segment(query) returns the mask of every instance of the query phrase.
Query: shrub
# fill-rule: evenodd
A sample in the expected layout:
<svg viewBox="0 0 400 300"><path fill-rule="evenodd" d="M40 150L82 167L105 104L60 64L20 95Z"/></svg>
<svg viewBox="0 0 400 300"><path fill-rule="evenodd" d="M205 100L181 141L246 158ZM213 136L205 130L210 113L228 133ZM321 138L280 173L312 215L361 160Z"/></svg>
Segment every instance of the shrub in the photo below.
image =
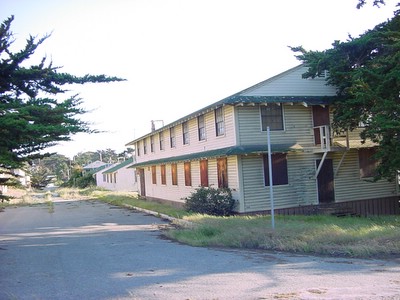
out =
<svg viewBox="0 0 400 300"><path fill-rule="evenodd" d="M232 215L234 211L233 211L236 205L236 201L232 198L232 194L230 188L221 188L201 187L196 189L196 191L191 193L191 195L185 198L185 208L187 211L205 214L220 216L225 216Z"/></svg>

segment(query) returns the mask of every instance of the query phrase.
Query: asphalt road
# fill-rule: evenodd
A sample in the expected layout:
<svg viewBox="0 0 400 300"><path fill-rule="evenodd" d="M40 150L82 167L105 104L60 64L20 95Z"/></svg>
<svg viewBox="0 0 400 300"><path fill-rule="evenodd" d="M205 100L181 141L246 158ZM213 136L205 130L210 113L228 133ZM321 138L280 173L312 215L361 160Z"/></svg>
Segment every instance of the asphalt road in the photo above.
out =
<svg viewBox="0 0 400 300"><path fill-rule="evenodd" d="M46 204L32 207L9 208L0 213L0 299L194 299L390 299L400 299L400 260L363 260L306 256L256 251L228 250L200 248L183 245L161 238L159 227L166 223L158 218L92 201L59 201L54 204L54 212Z"/></svg>

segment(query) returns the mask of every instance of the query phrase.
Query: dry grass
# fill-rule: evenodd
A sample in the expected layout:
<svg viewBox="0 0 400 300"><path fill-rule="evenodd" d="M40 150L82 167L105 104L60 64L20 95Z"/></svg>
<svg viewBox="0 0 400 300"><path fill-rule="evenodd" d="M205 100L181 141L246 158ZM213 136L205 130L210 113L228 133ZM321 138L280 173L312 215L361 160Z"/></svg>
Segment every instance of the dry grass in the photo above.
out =
<svg viewBox="0 0 400 300"><path fill-rule="evenodd" d="M194 226L182 228L173 228L165 232L166 237L195 246L244 248L314 254L365 258L370 257L384 257L393 255L400 256L400 216L391 216L364 218L346 217L340 218L329 216L276 216L274 230L272 229L270 216L243 216L221 217L193 214L167 204L163 204L139 199L137 193L130 193L112 192L96 188L82 189L58 189L55 193L63 199L97 199L115 205L127 205L139 207L186 220L192 222ZM11 205L28 205L36 203L44 203L48 200L43 193L25 192L19 191L18 197L12 200Z"/></svg>
<svg viewBox="0 0 400 300"><path fill-rule="evenodd" d="M400 255L400 216L394 216L367 218L340 218L328 216L290 216L285 217L277 216L275 223L275 231L271 227L271 220L269 216L238 216L221 218L201 215L185 217L198 225L192 228L183 228L172 230L166 233L168 237L196 246L208 246L242 248L260 249L315 254L355 257L382 257L390 255Z"/></svg>

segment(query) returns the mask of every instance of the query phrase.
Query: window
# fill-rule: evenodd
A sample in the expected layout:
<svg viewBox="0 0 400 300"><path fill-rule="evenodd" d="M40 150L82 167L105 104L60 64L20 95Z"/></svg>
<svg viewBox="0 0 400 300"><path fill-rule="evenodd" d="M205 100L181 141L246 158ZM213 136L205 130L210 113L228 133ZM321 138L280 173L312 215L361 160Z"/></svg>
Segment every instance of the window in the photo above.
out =
<svg viewBox="0 0 400 300"><path fill-rule="evenodd" d="M185 186L190 186L192 185L191 178L191 163L189 162L185 162L184 165L185 184Z"/></svg>
<svg viewBox="0 0 400 300"><path fill-rule="evenodd" d="M205 124L205 120L204 115L200 115L202 116L198 116L197 120L198 122L198 137L199 141L202 141L206 139Z"/></svg>
<svg viewBox="0 0 400 300"><path fill-rule="evenodd" d="M156 171L156 166L152 166L151 168L152 172L152 182L153 184L157 184Z"/></svg>
<svg viewBox="0 0 400 300"><path fill-rule="evenodd" d="M154 146L154 136L152 136L154 135L150 136L150 149L152 153L155 151Z"/></svg>
<svg viewBox="0 0 400 300"><path fill-rule="evenodd" d="M164 150L164 136L163 132L159 132L159 142L160 150Z"/></svg>
<svg viewBox="0 0 400 300"><path fill-rule="evenodd" d="M318 73L317 71L315 78L316 79L324 79L324 80L329 77L329 72L328 70L324 70Z"/></svg>
<svg viewBox="0 0 400 300"><path fill-rule="evenodd" d="M276 154L272 154L271 158L272 162L272 181L274 186L277 185L283 185L288 184L287 158L287 155L284 153L274 153ZM264 174L265 186L269 186L269 172L268 155L263 155Z"/></svg>
<svg viewBox="0 0 400 300"><path fill-rule="evenodd" d="M103 174L103 182L106 182L107 181L107 177L106 174Z"/></svg>
<svg viewBox="0 0 400 300"><path fill-rule="evenodd" d="M172 127L170 129L170 147L172 148L176 147L175 134L175 129L176 128Z"/></svg>
<svg viewBox="0 0 400 300"><path fill-rule="evenodd" d="M218 183L218 187L221 188L228 188L227 166L227 159L226 157L224 158L218 158L217 161L217 169Z"/></svg>
<svg viewBox="0 0 400 300"><path fill-rule="evenodd" d="M140 142L137 142L136 146L137 152L137 156L140 156Z"/></svg>
<svg viewBox="0 0 400 300"><path fill-rule="evenodd" d="M112 174L114 175L114 183L118 182L117 181L117 173Z"/></svg>
<svg viewBox="0 0 400 300"><path fill-rule="evenodd" d="M183 140L183 144L185 145L189 144L189 129L188 122L186 122L182 123Z"/></svg>
<svg viewBox="0 0 400 300"><path fill-rule="evenodd" d="M201 160L200 163L200 177L201 183L200 183L202 187L208 187L208 161L206 160Z"/></svg>
<svg viewBox="0 0 400 300"><path fill-rule="evenodd" d="M216 136L219 136L224 135L225 131L224 124L223 111L223 107L220 107L215 110L215 118L216 132Z"/></svg>
<svg viewBox="0 0 400 300"><path fill-rule="evenodd" d="M147 154L147 141L145 138L143 141L143 150L144 154Z"/></svg>
<svg viewBox="0 0 400 300"><path fill-rule="evenodd" d="M175 163L173 164L171 164L171 173L172 181L172 185L178 185L177 168L177 164Z"/></svg>
<svg viewBox="0 0 400 300"><path fill-rule="evenodd" d="M266 131L268 126L269 126L271 131L274 130L282 130L284 129L283 122L283 118L282 105L272 104L271 105L265 106L261 106L260 109L261 113L262 131Z"/></svg>
<svg viewBox="0 0 400 300"><path fill-rule="evenodd" d="M162 185L166 185L166 167L165 165L161 165L161 183Z"/></svg>
<svg viewBox="0 0 400 300"><path fill-rule="evenodd" d="M372 156L374 156L376 152L375 148L366 148L364 149L359 149L359 162L360 174L360 178L365 178L372 177L376 175L376 169L378 165L378 161Z"/></svg>

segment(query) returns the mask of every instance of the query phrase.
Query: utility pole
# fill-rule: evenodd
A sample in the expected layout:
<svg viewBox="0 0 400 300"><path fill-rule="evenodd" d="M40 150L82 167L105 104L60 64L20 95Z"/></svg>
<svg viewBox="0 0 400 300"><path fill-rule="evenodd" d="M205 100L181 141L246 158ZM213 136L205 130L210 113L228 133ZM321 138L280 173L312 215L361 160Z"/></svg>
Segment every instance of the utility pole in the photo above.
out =
<svg viewBox="0 0 400 300"><path fill-rule="evenodd" d="M275 229L275 225L274 208L273 186L272 169L272 160L271 149L270 132L270 128L268 125L267 130L267 135L268 151L268 155L269 177L270 193L271 211L271 215L272 229Z"/></svg>

